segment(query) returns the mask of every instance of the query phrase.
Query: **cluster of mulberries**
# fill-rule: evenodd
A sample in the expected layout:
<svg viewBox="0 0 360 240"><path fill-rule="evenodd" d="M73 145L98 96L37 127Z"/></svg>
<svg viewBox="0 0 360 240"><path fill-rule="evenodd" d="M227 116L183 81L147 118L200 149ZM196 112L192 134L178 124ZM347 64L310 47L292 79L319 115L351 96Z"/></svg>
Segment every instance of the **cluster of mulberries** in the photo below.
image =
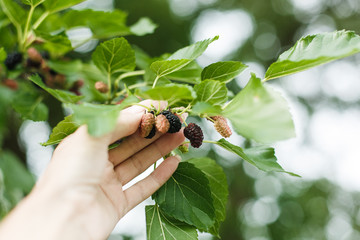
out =
<svg viewBox="0 0 360 240"><path fill-rule="evenodd" d="M142 117L140 124L140 136L146 138L151 139L154 135L155 137L156 131L157 131L161 133L175 133L180 131L182 125L180 120L179 117L174 114L171 111L165 110L156 116L155 116L154 112L149 112L144 114Z"/></svg>
<svg viewBox="0 0 360 240"><path fill-rule="evenodd" d="M178 116L170 111L169 110L165 110L156 116L155 116L154 112L149 112L144 114L141 121L140 126L140 136L146 138L151 138L155 135L156 131L163 133L174 133L180 131L182 124ZM190 140L191 147L198 148L202 145L204 138L203 132L200 126L194 123L189 123L184 129L184 136ZM222 116L214 116L208 119L214 123L214 127L223 137L227 138L231 136L232 132L228 124L226 119ZM188 151L188 144L183 144L178 147L179 150L184 153Z"/></svg>
<svg viewBox="0 0 360 240"><path fill-rule="evenodd" d="M80 96L80 89L83 85L83 80L78 80L70 84L69 84L65 75L57 72L52 69L48 66L47 61L49 58L49 53L45 52L40 53L36 48L30 47L32 48L27 49L26 56L23 66L26 70L24 74L26 79L27 75L38 74L46 86L56 89L66 89ZM4 63L8 70L14 70L17 66L23 62L23 54L18 52L8 53ZM14 83L15 80L7 80L2 82L2 84L7 86L12 89L16 89L18 85Z"/></svg>

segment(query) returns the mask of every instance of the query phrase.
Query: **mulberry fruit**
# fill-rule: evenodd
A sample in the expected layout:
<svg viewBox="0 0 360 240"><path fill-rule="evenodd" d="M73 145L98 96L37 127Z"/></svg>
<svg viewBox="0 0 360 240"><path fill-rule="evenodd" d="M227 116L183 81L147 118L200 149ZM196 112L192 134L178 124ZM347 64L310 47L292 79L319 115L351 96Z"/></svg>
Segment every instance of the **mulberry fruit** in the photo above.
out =
<svg viewBox="0 0 360 240"><path fill-rule="evenodd" d="M40 65L43 59L41 55L41 53L39 53L36 49L32 47L33 48L29 48L27 51L28 57L29 55L29 60L31 60L31 61Z"/></svg>
<svg viewBox="0 0 360 240"><path fill-rule="evenodd" d="M165 116L169 122L170 123L170 127L169 128L168 133L175 133L180 131L182 124L178 116L175 115L169 111L165 110L160 113Z"/></svg>
<svg viewBox="0 0 360 240"><path fill-rule="evenodd" d="M147 113L142 116L142 117L140 125L140 136L142 137L149 138L150 135L153 134L150 138L152 138L155 134L155 130L154 126L155 122L155 118L153 114L151 113Z"/></svg>
<svg viewBox="0 0 360 240"><path fill-rule="evenodd" d="M76 81L75 81L69 90L70 91L74 93L79 96L81 95L80 88L84 85L84 81L82 80L78 80Z"/></svg>
<svg viewBox="0 0 360 240"><path fill-rule="evenodd" d="M211 118L214 120L214 126L217 132L219 132L221 135L222 136L226 138L230 137L232 134L232 132L227 122L226 118L225 118L221 116L215 116Z"/></svg>
<svg viewBox="0 0 360 240"><path fill-rule="evenodd" d="M17 90L18 88L18 84L15 80L11 79L6 79L2 81L2 84L13 90Z"/></svg>
<svg viewBox="0 0 360 240"><path fill-rule="evenodd" d="M155 124L156 128L160 133L164 133L168 132L169 128L170 128L170 124L165 115L160 114L160 115L157 116L155 120Z"/></svg>
<svg viewBox="0 0 360 240"><path fill-rule="evenodd" d="M186 153L189 152L189 148L188 150L189 144L187 143L185 144L180 144L182 145L178 146L178 150L182 153Z"/></svg>
<svg viewBox="0 0 360 240"><path fill-rule="evenodd" d="M20 62L21 64L22 58L22 54L18 52L14 52L9 54L8 55L4 63L6 65L7 69L11 70L15 68Z"/></svg>
<svg viewBox="0 0 360 240"><path fill-rule="evenodd" d="M150 139L155 136L156 132L156 127L153 125L151 130L149 134L144 138L149 139Z"/></svg>
<svg viewBox="0 0 360 240"><path fill-rule="evenodd" d="M201 129L197 124L193 123L189 123L187 127L185 127L184 131L184 135L188 140L189 138L191 146L195 148L199 148L202 144L204 138L203 133Z"/></svg>
<svg viewBox="0 0 360 240"><path fill-rule="evenodd" d="M98 80L95 84L95 87L99 92L104 93L108 92L109 90L109 88L107 84L103 82L99 81Z"/></svg>

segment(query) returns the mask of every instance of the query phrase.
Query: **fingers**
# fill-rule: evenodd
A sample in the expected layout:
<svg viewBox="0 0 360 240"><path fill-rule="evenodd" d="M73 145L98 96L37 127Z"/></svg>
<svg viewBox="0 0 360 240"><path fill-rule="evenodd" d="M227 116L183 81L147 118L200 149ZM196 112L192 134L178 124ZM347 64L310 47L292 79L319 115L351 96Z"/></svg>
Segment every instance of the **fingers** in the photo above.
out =
<svg viewBox="0 0 360 240"><path fill-rule="evenodd" d="M161 135L160 133L156 133L156 134L153 138L149 139L140 136L139 131L138 131L133 134L125 139L119 146L109 151L109 161L113 163L115 167L116 166L131 156L152 143L158 139Z"/></svg>
<svg viewBox="0 0 360 240"><path fill-rule="evenodd" d="M117 122L115 130L111 133L110 142L109 144L114 142L117 141L117 140L135 133L139 126L141 119L141 118L144 113L146 109L143 107L136 105L135 105L121 111L119 116ZM146 100L139 103L140 104L149 107L153 106L157 109L164 109L168 106L166 101L160 101Z"/></svg>
<svg viewBox="0 0 360 240"><path fill-rule="evenodd" d="M109 151L109 160L116 166L131 156L152 143L156 140L162 135L157 132L156 134L153 138L149 139L144 138L139 135L139 132L135 132L135 133L126 138L119 146ZM188 115L187 113L183 113L180 117L182 123L185 121ZM166 102L161 102L160 109L162 109L166 108ZM141 114L142 115L143 111Z"/></svg>
<svg viewBox="0 0 360 240"><path fill-rule="evenodd" d="M175 171L181 159L177 156L175 157L170 157L165 160L162 164L160 164L158 168L147 177L141 181L137 183L125 191L124 193L128 203L127 212L143 201L149 197L163 185L172 175Z"/></svg>
<svg viewBox="0 0 360 240"><path fill-rule="evenodd" d="M115 167L115 171L121 184L124 185L143 172L154 163L159 159L167 154L182 143L185 140L182 131L174 134L166 134L162 136L151 144L142 150L131 156L122 163Z"/></svg>

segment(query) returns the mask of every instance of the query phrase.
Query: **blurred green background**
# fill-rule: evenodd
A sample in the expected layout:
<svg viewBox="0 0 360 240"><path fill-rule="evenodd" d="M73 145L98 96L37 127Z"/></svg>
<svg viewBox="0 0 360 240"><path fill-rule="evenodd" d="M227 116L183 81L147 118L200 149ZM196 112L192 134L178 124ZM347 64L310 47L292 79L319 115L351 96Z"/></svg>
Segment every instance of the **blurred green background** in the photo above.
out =
<svg viewBox="0 0 360 240"><path fill-rule="evenodd" d="M275 145L280 163L287 169L300 174L304 178L298 179L280 174L265 174L244 163L240 159L217 148L210 148L192 152L196 157L206 152L224 166L228 178L230 193L226 220L221 226L221 238L225 240L281 240L360 239L360 188L359 169L360 154L356 153L359 140L359 109L360 91L359 55L270 83L284 93L290 102L297 130L297 138ZM275 0L266 1L239 0L135 0L131 1L114 1L116 7L129 12L129 22L134 22L141 16L147 16L154 20L159 26L155 33L141 38L129 36L129 41L139 46L153 56L160 55L166 51L171 52L192 42L219 34L220 40L214 43L199 61L203 66L219 60L239 60L249 65L250 70L263 77L265 70L278 56L282 52L290 47L302 36L321 32L345 29L360 33L360 2L356 0ZM236 94L246 83L249 77L246 72L229 85ZM220 137L208 129L207 134L216 140ZM245 145L250 144L242 139L229 140ZM212 239L207 235L203 235L202 239Z"/></svg>
<svg viewBox="0 0 360 240"><path fill-rule="evenodd" d="M227 174L230 192L226 219L221 228L221 238L225 240L345 240L360 239L360 154L358 150L360 139L360 67L359 55L288 77L268 82L283 93L289 101L296 126L297 138L275 144L279 162L285 169L304 176L300 179L276 173L268 174L259 171L236 156L227 153L218 148L206 145L200 150L191 150L189 157L207 155L217 160L224 168ZM238 60L250 66L248 70L228 85L235 94L248 82L249 73L254 72L262 78L267 67L276 60L279 54L290 47L302 36L321 32L345 29L360 33L360 0L271 0L267 1L239 0L134 0L130 1L110 0L97 1L93 0L81 4L75 8L91 8L105 10L116 8L129 12L128 23L132 24L145 15L159 25L154 34L141 37L131 36L127 38L130 42L155 57L167 52L172 52L195 41L220 34L220 40L214 43L198 61L203 66L219 60ZM36 143L46 140L49 130L48 125L26 122L21 127L19 132L17 123L8 119L6 124L0 124L8 128L3 148L14 150L19 158L35 175L39 175L51 155L52 148L43 148ZM110 239L145 239L145 222L143 204L120 222ZM23 193L28 191L28 185L21 189L15 189L12 193L14 203L21 198ZM90 45L79 53L72 53L76 56L89 57L94 46ZM217 140L221 137L205 126L205 138ZM235 136L229 141L244 146L250 146L251 142ZM51 114L50 127L62 117ZM0 197L0 205L3 210L11 204ZM209 235L200 233L200 239L214 239ZM2 169L11 169L4 161L0 161ZM13 176L25 175L20 170ZM57 104L53 107L55 112L61 107ZM0 182L7 181L0 173ZM0 26L0 34L7 31ZM202 127L209 123L203 122ZM5 121L2 116L0 121Z"/></svg>

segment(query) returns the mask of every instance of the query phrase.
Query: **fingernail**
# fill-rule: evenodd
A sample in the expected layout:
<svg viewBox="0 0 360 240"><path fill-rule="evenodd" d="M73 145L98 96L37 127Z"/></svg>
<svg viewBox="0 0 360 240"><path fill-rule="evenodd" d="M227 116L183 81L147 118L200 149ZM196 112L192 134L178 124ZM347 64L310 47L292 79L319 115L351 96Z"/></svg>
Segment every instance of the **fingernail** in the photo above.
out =
<svg viewBox="0 0 360 240"><path fill-rule="evenodd" d="M129 113L141 113L145 112L146 109L140 106L135 106L137 105L133 106L132 106L124 110L125 111Z"/></svg>
<svg viewBox="0 0 360 240"><path fill-rule="evenodd" d="M182 158L181 160L181 157L178 155L173 156L180 162L181 162Z"/></svg>

